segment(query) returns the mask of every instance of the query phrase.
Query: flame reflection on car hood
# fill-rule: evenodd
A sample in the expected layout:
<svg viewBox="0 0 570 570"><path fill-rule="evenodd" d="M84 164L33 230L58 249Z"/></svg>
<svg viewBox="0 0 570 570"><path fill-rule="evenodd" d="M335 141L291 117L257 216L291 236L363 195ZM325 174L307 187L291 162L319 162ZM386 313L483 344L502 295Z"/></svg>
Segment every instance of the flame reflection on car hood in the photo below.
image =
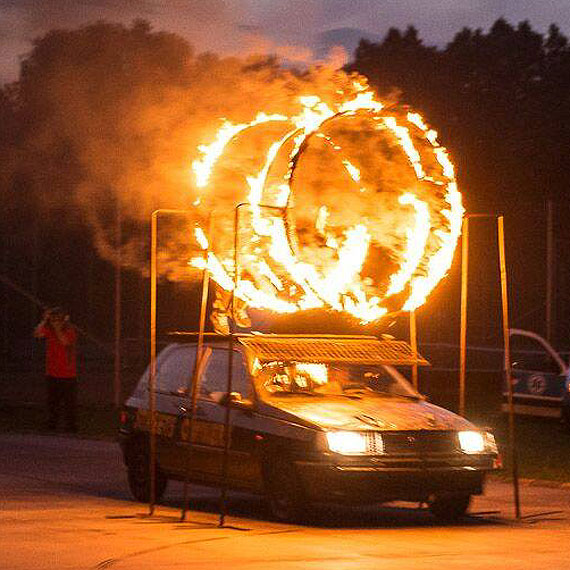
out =
<svg viewBox="0 0 570 570"><path fill-rule="evenodd" d="M454 430L474 428L469 421L451 412L421 400L416 401L398 397L383 397L373 396L356 399L338 397L332 398L312 398L308 399L302 397L271 398L271 406L319 427L327 429L362 430Z"/></svg>

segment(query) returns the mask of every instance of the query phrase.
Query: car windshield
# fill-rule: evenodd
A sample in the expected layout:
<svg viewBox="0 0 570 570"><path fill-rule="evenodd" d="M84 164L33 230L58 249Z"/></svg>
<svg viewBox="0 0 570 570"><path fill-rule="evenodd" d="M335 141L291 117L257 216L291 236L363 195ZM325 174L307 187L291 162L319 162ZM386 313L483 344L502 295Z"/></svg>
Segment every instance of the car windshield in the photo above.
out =
<svg viewBox="0 0 570 570"><path fill-rule="evenodd" d="M270 397L278 397L291 395L310 396L338 396L360 398L367 395L378 396L398 396L410 398L416 398L421 397L403 376L394 367L383 365L371 365L336 363L323 364L317 363L289 362L268 362L259 365L256 375L256 382L262 395Z"/></svg>

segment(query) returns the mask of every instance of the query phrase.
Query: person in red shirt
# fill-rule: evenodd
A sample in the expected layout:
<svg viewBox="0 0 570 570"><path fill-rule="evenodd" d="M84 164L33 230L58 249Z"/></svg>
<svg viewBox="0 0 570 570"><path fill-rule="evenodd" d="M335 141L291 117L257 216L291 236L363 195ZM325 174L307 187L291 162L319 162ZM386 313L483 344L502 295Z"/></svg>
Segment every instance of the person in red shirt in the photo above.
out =
<svg viewBox="0 0 570 570"><path fill-rule="evenodd" d="M76 351L77 333L75 327L70 323L68 315L61 308L57 307L45 311L42 321L37 326L34 331L34 337L46 339L46 372L47 394L48 429L53 430L57 429L63 406L66 431L77 432L78 427L77 418L77 388Z"/></svg>

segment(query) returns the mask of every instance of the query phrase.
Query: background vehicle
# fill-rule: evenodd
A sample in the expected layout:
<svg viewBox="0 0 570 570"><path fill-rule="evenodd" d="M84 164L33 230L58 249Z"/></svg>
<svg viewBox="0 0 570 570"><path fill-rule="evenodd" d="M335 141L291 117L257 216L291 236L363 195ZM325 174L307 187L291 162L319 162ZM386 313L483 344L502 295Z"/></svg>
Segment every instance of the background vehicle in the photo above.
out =
<svg viewBox="0 0 570 570"><path fill-rule="evenodd" d="M230 407L230 435L227 480L231 488L266 494L274 517L292 521L309 512L312 502L373 503L401 500L428 503L432 512L440 518L454 519L466 513L471 496L482 492L485 473L496 466L497 448L492 434L448 411L426 402L394 366L409 365L416 360L406 342L369 337L245 335L237 337L235 349L230 353L227 343L208 342L198 372L198 397L194 422L190 423L189 383L194 371L196 348L195 344L172 344L163 350L157 361L157 496L163 494L167 480L188 478L199 484L223 485L224 419ZM149 492L148 438L150 425L147 371L126 404L120 435L131 490L136 498L146 502ZM232 361L233 377L231 393L227 389L229 357Z"/></svg>
<svg viewBox="0 0 570 570"><path fill-rule="evenodd" d="M511 345L513 396L515 412L519 414L556 418L569 419L570 401L568 390L568 380L569 368L558 353L544 338L537 334L529 331L518 329L510 329ZM503 411L508 411L506 383L503 389Z"/></svg>

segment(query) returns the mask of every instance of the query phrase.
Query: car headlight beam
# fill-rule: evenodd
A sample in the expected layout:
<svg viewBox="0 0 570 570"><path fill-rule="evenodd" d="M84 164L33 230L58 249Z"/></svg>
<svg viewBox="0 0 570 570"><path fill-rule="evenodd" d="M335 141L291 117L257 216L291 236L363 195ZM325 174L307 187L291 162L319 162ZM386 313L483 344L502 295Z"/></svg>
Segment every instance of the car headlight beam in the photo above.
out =
<svg viewBox="0 0 570 570"><path fill-rule="evenodd" d="M325 433L329 449L334 452L347 455L359 454L363 454L367 452L367 444L365 436L362 433L350 431L333 431Z"/></svg>

